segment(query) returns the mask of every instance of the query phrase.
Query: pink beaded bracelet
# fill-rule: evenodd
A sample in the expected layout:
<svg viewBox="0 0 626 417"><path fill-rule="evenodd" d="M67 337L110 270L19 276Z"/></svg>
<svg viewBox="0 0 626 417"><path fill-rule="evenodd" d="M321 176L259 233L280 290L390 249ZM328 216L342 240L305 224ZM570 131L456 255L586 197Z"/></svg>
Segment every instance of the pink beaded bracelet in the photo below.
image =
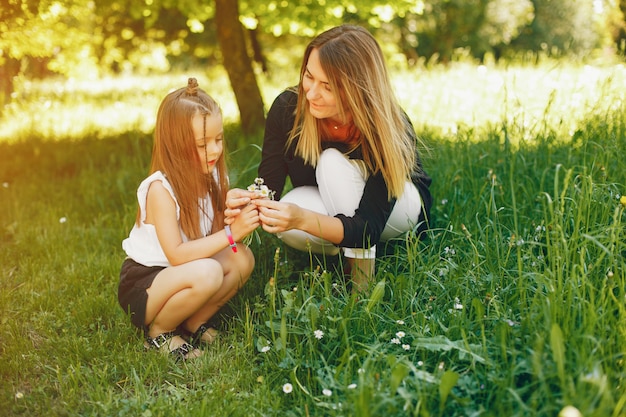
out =
<svg viewBox="0 0 626 417"><path fill-rule="evenodd" d="M229 225L225 225L225 230L229 244L231 248L234 253L237 253L237 245L233 238L233 237L230 226Z"/></svg>

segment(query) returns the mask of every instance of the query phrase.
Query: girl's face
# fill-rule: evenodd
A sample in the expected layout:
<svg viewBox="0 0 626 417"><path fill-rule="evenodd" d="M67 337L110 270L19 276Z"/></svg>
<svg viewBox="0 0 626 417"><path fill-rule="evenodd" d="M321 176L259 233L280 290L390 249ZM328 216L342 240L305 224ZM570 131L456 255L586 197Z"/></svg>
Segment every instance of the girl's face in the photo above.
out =
<svg viewBox="0 0 626 417"><path fill-rule="evenodd" d="M332 91L326 75L321 66L319 59L319 53L318 49L313 49L310 54L307 62L306 69L302 81L302 86L305 93L309 106L309 110L314 117L320 119L329 118L336 122L344 124L347 120L341 120L337 103L336 93Z"/></svg>
<svg viewBox="0 0 626 417"><path fill-rule="evenodd" d="M196 150L200 159L203 172L207 174L213 171L217 161L223 153L223 130L222 117L220 113L205 116L198 114L194 115L192 119L192 127L194 134Z"/></svg>

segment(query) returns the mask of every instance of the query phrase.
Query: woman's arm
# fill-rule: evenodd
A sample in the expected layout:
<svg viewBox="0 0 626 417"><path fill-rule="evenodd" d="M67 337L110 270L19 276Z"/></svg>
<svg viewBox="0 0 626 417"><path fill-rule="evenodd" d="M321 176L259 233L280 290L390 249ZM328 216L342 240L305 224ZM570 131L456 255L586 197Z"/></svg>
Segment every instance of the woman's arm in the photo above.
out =
<svg viewBox="0 0 626 417"><path fill-rule="evenodd" d="M286 203L264 199L255 200L255 204L259 210L259 216L263 229L270 233L278 233L293 229L301 230L335 244L339 244L343 239L344 231L342 223L338 218L318 213L291 203Z"/></svg>
<svg viewBox="0 0 626 417"><path fill-rule="evenodd" d="M155 181L150 186L147 197L146 216L145 223L154 225L159 242L167 258L171 265L179 265L193 260L211 257L230 245L225 231L221 230L209 236L194 240L183 242L176 214L176 204L169 192L160 181ZM260 225L257 211L255 205L247 205L232 222L231 229L235 241L239 241Z"/></svg>
<svg viewBox="0 0 626 417"><path fill-rule="evenodd" d="M259 208L259 215L264 230L274 233L295 229L304 231L342 247L361 248L368 248L377 243L396 201L387 199L387 188L381 174L378 173L370 176L366 182L363 194L358 207L353 215L338 214L334 216L325 215L307 209L305 205L300 206L293 204L278 202L268 202L260 200L255 203Z"/></svg>

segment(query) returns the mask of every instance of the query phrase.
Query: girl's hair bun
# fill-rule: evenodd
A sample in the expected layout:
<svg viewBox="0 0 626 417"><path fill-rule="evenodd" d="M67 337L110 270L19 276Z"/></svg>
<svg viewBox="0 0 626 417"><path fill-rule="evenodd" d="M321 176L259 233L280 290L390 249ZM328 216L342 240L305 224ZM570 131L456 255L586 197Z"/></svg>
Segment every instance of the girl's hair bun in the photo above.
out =
<svg viewBox="0 0 626 417"><path fill-rule="evenodd" d="M188 84L186 92L187 95L192 96L197 96L199 86L197 81L196 78L189 78L188 80Z"/></svg>

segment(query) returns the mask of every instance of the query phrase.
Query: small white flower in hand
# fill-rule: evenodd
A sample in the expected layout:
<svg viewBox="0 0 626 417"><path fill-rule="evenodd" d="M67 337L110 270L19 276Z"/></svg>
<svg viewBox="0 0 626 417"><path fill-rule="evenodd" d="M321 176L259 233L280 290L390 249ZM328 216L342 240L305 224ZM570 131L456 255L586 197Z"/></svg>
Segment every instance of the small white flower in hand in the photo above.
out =
<svg viewBox="0 0 626 417"><path fill-rule="evenodd" d="M263 178L256 177L254 183L248 186L246 190L253 192L258 192L262 197L266 197L272 200L274 199L275 191L270 190L266 184L265 186Z"/></svg>

